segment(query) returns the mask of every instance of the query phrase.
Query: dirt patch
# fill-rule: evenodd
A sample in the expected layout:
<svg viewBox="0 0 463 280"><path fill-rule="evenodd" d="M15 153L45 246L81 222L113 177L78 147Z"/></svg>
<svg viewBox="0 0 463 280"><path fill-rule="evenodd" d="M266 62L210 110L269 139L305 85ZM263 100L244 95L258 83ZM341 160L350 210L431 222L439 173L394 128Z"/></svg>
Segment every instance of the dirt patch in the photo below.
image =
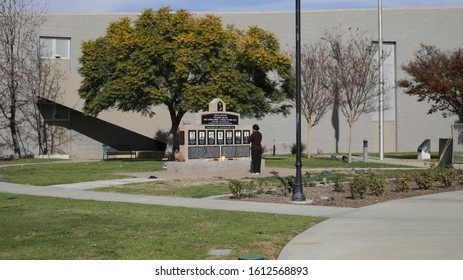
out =
<svg viewBox="0 0 463 280"><path fill-rule="evenodd" d="M367 194L362 198L352 199L349 189L341 192L335 192L333 186L319 184L315 186L303 188L304 194L308 200L312 200L313 201L312 205L322 206L345 207L357 208L379 203L403 198L412 197L443 192L455 191L463 189L461 183L450 188L437 187L429 190L422 190L415 187L407 192L396 192L391 185L387 187L383 195L378 196ZM243 198L240 200L247 201L251 201L273 203L292 203L292 194L290 193L285 196L280 190L272 190L268 192L254 195L254 196ZM237 200L230 196L226 196L220 199Z"/></svg>

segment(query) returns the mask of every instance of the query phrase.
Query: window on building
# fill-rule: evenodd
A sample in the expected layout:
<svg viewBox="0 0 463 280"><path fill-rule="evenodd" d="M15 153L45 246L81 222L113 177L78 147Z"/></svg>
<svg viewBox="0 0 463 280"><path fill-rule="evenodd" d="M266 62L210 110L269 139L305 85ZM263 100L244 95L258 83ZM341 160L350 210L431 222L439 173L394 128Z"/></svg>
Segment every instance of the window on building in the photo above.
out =
<svg viewBox="0 0 463 280"><path fill-rule="evenodd" d="M50 37L40 37L41 58L54 59L70 59L70 38Z"/></svg>
<svg viewBox="0 0 463 280"><path fill-rule="evenodd" d="M396 117L396 108L395 110L396 96L396 42L383 42L383 51L385 58L383 62L384 101L385 110L384 113L384 121L395 121ZM373 120L378 121L379 117L377 112L372 114ZM377 58L379 54L375 53L375 58ZM373 42L374 44L378 44L378 42ZM377 90L379 93L379 88Z"/></svg>

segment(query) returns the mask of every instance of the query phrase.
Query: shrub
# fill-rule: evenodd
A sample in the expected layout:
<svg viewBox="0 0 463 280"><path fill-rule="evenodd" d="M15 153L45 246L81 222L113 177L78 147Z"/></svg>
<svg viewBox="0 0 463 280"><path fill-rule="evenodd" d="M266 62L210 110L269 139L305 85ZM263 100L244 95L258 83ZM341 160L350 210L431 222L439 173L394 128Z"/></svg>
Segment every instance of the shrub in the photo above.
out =
<svg viewBox="0 0 463 280"><path fill-rule="evenodd" d="M294 191L295 181L296 180L295 176L289 176L284 179L286 180L282 180L283 184L282 186L281 184L282 193L283 191L284 196L286 196L288 192L291 193Z"/></svg>
<svg viewBox="0 0 463 280"><path fill-rule="evenodd" d="M397 192L403 192L401 193L409 192L411 188L411 182L414 180L408 175L403 176L405 177L396 177L393 181L395 185L395 189L393 189Z"/></svg>
<svg viewBox="0 0 463 280"><path fill-rule="evenodd" d="M369 183L367 177L365 176L354 175L350 182L350 190L352 199L354 199L358 198L362 199L364 198L364 194L367 192Z"/></svg>
<svg viewBox="0 0 463 280"><path fill-rule="evenodd" d="M260 178L255 181L256 182L252 181L251 183L254 187L253 188L256 193L259 194L263 193L268 187L268 182L264 179L260 179Z"/></svg>
<svg viewBox="0 0 463 280"><path fill-rule="evenodd" d="M295 182L295 176L281 177L276 174L274 174L274 178L276 178L278 183L278 187L284 195L285 196L287 196L288 191L290 194L293 190Z"/></svg>
<svg viewBox="0 0 463 280"><path fill-rule="evenodd" d="M296 143L292 143L294 144L291 144L290 148L291 154L295 155L296 153L297 148L296 145L297 147ZM302 143L301 144L301 153L303 153L306 148L306 144Z"/></svg>
<svg viewBox="0 0 463 280"><path fill-rule="evenodd" d="M387 182L386 181L384 176L375 174L376 173L369 173L367 177L367 178L370 182L369 187L371 194L377 196L381 196L384 194L386 187Z"/></svg>
<svg viewBox="0 0 463 280"><path fill-rule="evenodd" d="M420 189L427 190L433 188L436 176L435 175L434 169L429 168L429 169L419 171L414 174L414 179L419 188Z"/></svg>
<svg viewBox="0 0 463 280"><path fill-rule="evenodd" d="M332 179L334 183L334 191L337 192L344 192L344 185L341 181L341 177L340 175L336 175L332 177Z"/></svg>
<svg viewBox="0 0 463 280"><path fill-rule="evenodd" d="M453 183L455 180L457 176L457 170L450 166L447 167L441 168L436 169L436 179L441 182L444 186L445 188L449 188L452 187Z"/></svg>
<svg viewBox="0 0 463 280"><path fill-rule="evenodd" d="M239 199L241 198L253 196L256 189L256 184L254 184L253 180L252 182L248 182L237 180L230 180L228 186L233 198L237 198Z"/></svg>

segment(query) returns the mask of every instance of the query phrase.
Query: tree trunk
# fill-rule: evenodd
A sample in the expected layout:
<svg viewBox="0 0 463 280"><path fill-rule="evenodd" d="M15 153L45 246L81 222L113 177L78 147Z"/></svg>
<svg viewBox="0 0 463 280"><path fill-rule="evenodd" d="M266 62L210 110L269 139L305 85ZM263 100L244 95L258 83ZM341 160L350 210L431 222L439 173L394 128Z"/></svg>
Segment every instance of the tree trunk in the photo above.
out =
<svg viewBox="0 0 463 280"><path fill-rule="evenodd" d="M352 155L351 151L352 141L352 136L353 124L349 123L349 139L348 156L348 163L351 163L352 161Z"/></svg>
<svg viewBox="0 0 463 280"><path fill-rule="evenodd" d="M175 138L177 134L180 122L173 122L168 134L168 135L164 157L171 158L173 157L173 153Z"/></svg>
<svg viewBox="0 0 463 280"><path fill-rule="evenodd" d="M13 144L14 156L15 159L19 159L21 156L17 131L17 129L15 117L15 113L13 110L11 113L11 116L9 120L10 124L9 123L11 135Z"/></svg>
<svg viewBox="0 0 463 280"><path fill-rule="evenodd" d="M173 157L173 148L176 132L177 131L172 131L172 128L169 132L167 140L166 147L164 155L164 157L171 158Z"/></svg>
<svg viewBox="0 0 463 280"><path fill-rule="evenodd" d="M169 132L165 150L164 157L168 157L169 158L173 157L173 152L175 140L175 138L177 134L180 123L186 111L184 111L176 112L174 108L170 106L168 106L170 114L171 120L171 127Z"/></svg>
<svg viewBox="0 0 463 280"><path fill-rule="evenodd" d="M307 158L310 158L311 156L311 134L312 122L311 120L307 120L307 124L308 126L307 130L308 134L307 143Z"/></svg>

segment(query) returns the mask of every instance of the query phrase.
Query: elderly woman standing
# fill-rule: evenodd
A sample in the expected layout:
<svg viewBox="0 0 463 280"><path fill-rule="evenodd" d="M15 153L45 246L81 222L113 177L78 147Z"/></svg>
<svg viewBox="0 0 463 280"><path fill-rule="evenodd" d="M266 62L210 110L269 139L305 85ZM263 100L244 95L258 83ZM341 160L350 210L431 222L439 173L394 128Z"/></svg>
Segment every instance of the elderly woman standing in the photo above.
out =
<svg viewBox="0 0 463 280"><path fill-rule="evenodd" d="M262 146L261 144L262 140L262 135L259 131L260 127L256 124L254 124L253 127L253 131L249 139L251 146L251 151L252 167L251 171L252 175L259 175L261 171L261 166Z"/></svg>

